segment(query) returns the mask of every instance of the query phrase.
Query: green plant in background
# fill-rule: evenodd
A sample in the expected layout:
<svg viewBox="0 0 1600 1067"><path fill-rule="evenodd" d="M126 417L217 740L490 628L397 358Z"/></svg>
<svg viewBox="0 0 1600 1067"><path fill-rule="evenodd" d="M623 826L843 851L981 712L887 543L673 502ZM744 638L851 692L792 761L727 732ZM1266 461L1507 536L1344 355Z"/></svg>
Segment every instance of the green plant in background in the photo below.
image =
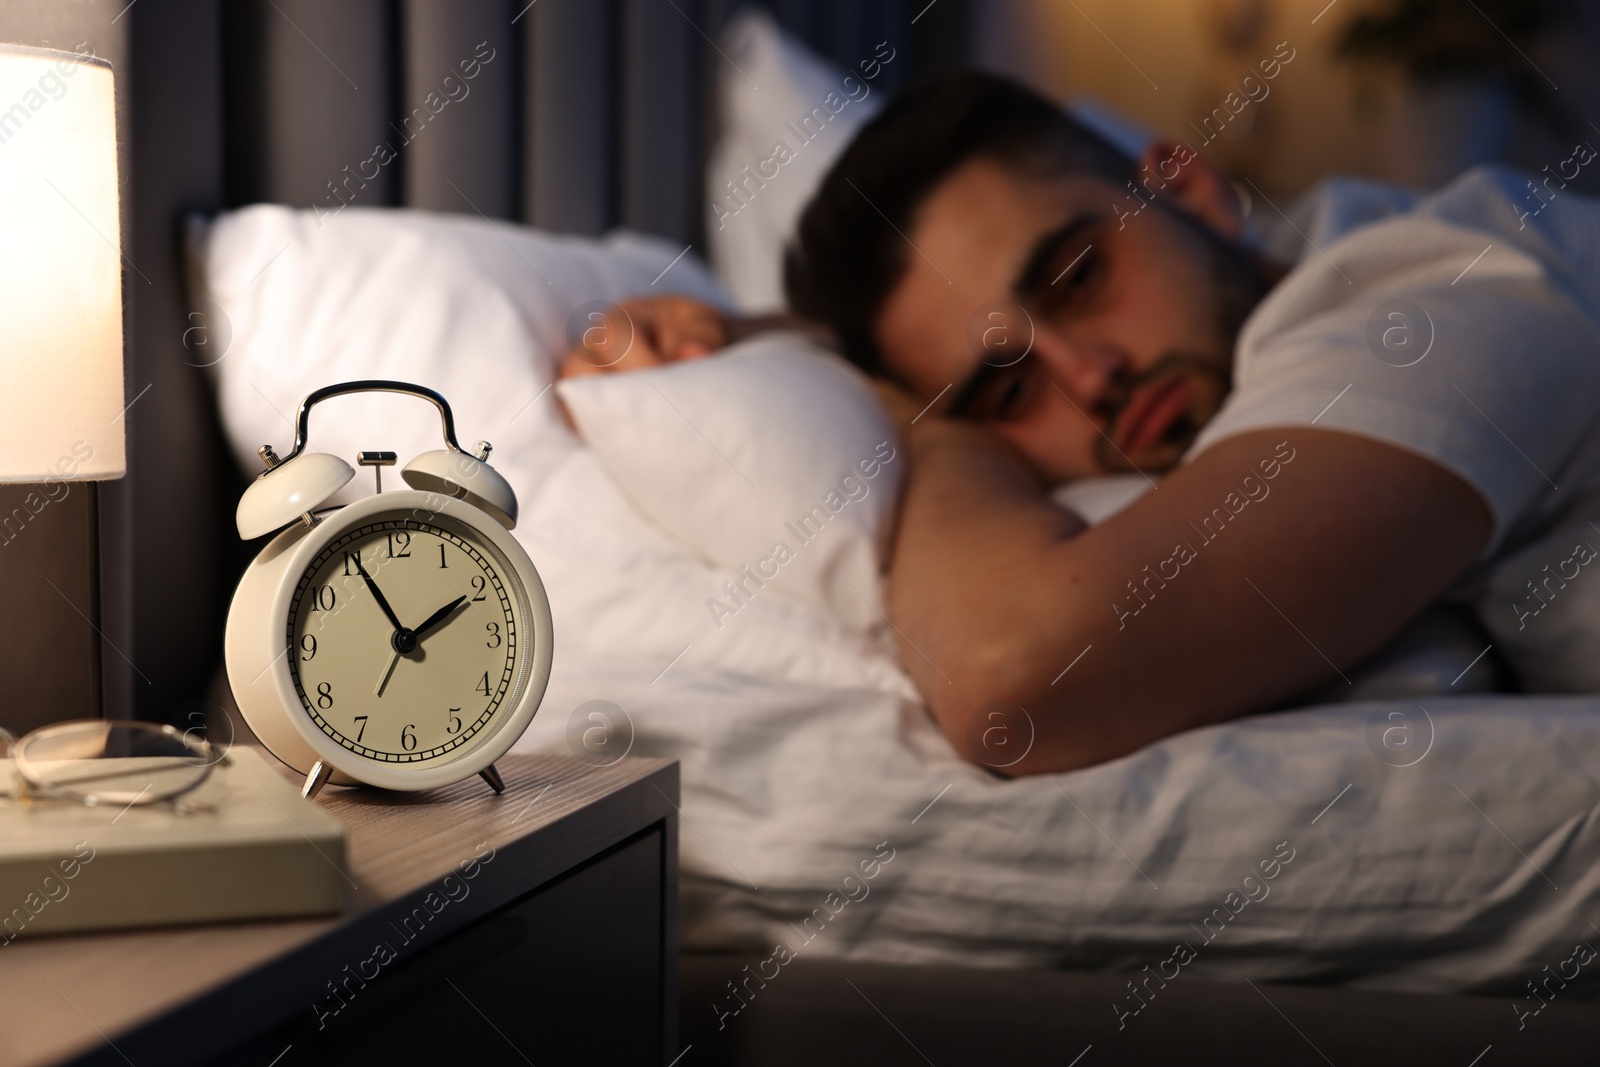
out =
<svg viewBox="0 0 1600 1067"><path fill-rule="evenodd" d="M1433 86L1453 82L1489 81L1503 86L1522 107L1559 127L1564 117L1550 85L1525 53L1533 41L1557 28L1570 14L1565 0L1389 0L1376 9L1350 19L1338 38L1335 55L1349 62L1397 66L1416 85Z"/></svg>

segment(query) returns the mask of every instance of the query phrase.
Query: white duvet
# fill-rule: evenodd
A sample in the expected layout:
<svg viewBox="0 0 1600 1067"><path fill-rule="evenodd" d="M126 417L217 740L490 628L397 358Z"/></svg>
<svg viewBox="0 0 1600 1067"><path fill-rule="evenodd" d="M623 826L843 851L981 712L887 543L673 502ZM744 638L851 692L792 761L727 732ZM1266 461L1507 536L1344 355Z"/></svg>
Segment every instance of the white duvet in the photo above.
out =
<svg viewBox="0 0 1600 1067"><path fill-rule="evenodd" d="M298 212L262 207L219 218L202 245L206 286L233 330L216 367L225 425L243 464L261 443L289 444L288 415L308 390L335 380L392 376L437 388L453 402L464 441L487 437L522 506L518 531L548 586L558 635L552 685L519 750L567 752L589 723L586 702L613 701L638 753L682 761L683 944L690 949L739 949L768 974L794 956L979 965L1108 967L1173 976L1316 979L1407 990L1522 990L1525 981L1570 959L1577 941L1600 937L1599 854L1600 699L1461 698L1317 708L1258 717L1179 735L1124 759L1082 772L1009 781L959 761L927 717L882 632L850 630L809 604L769 589L717 629L704 605L729 575L687 554L638 515L588 450L562 428L543 386L565 339L564 319L587 301L667 288L715 298L716 285L665 243L623 237L600 244L557 239L512 226L413 213L348 211L324 232ZM313 446L330 451L438 448L432 412L386 397L332 404L312 425Z"/></svg>
<svg viewBox="0 0 1600 1067"><path fill-rule="evenodd" d="M771 970L793 956L1018 967L1099 967L1216 978L1321 980L1412 991L1511 991L1567 959L1600 918L1600 782L1600 699L1481 697L1341 705L1265 715L1182 734L1115 762L1069 774L1007 780L957 760L887 654L833 640L819 619L738 616L751 651L745 671L717 661L702 614L670 610L690 598L695 563L654 558L587 456L577 452L526 511L524 540L548 582L562 639L546 704L519 749L567 752L572 714L588 700L610 700L625 713L634 732L632 753L679 758L683 772L681 844L683 939L686 948L740 950ZM617 537L603 552L591 548L604 527Z"/></svg>

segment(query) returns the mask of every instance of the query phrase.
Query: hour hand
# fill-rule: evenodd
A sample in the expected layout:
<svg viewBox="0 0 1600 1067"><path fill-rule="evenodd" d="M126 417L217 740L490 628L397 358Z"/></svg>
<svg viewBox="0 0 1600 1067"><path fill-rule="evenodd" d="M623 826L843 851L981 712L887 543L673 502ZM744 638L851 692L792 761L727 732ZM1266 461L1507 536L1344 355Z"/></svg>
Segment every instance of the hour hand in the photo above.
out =
<svg viewBox="0 0 1600 1067"><path fill-rule="evenodd" d="M421 638L434 628L441 624L462 604L468 599L463 595L436 611L417 627L414 632L417 638Z"/></svg>
<svg viewBox="0 0 1600 1067"><path fill-rule="evenodd" d="M396 631L401 631L406 629L400 622L376 583L365 569L357 553L355 562L359 572L376 601Z"/></svg>

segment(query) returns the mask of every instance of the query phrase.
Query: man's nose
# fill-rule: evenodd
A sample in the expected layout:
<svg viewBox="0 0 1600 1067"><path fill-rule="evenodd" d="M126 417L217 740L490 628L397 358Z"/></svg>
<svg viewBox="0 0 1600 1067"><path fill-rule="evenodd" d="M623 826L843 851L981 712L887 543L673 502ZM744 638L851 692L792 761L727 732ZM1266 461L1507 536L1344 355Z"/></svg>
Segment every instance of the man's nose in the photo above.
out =
<svg viewBox="0 0 1600 1067"><path fill-rule="evenodd" d="M1056 384L1067 392L1074 401L1089 407L1097 406L1107 399L1128 367L1128 358L1118 347L1100 339L1075 335L1056 329L1044 328L1036 334L1034 354L1044 362Z"/></svg>

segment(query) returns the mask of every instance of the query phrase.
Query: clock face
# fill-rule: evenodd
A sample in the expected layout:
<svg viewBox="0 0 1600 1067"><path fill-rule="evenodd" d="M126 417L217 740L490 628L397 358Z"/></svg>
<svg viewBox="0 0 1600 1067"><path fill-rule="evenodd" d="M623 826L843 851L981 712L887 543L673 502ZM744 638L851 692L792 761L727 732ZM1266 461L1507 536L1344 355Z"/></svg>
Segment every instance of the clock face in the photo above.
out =
<svg viewBox="0 0 1600 1067"><path fill-rule="evenodd" d="M530 641L526 638L527 599L513 567L491 543L466 524L439 514L422 521L404 512L375 517L338 535L309 562L291 597L287 628L291 678L305 712L320 731L337 744L366 760L393 765L433 765L459 758L493 735L496 717L510 714L524 686Z"/></svg>

